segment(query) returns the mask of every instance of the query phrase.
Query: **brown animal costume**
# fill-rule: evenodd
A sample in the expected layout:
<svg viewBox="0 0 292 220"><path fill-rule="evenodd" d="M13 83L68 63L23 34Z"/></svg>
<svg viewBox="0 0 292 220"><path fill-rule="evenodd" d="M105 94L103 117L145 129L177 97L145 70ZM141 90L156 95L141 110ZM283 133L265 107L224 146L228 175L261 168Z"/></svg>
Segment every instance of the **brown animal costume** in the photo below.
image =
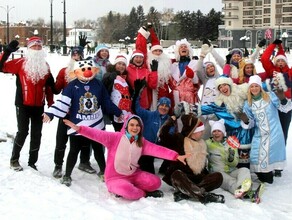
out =
<svg viewBox="0 0 292 220"><path fill-rule="evenodd" d="M170 117L161 128L159 135L163 146L165 146L181 154L192 154L187 160L187 165L183 165L182 163L172 162L168 168L162 180L174 187L179 191L174 194L175 201L188 198L193 198L203 203L214 202L224 202L224 197L221 195L217 195L213 193L207 193L221 186L223 178L219 172L210 174L206 168L207 152L207 147L203 139L196 141L190 137L201 121L192 114L187 115L182 115L181 118L183 125L181 133L170 134L170 128L175 126L176 121Z"/></svg>

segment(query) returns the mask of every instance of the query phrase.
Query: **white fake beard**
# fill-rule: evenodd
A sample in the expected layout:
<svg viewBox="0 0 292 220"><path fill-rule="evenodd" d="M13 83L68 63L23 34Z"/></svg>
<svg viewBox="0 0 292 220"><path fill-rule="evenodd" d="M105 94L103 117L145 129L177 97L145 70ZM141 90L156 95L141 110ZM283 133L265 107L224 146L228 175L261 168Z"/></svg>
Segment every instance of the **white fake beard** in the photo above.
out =
<svg viewBox="0 0 292 220"><path fill-rule="evenodd" d="M229 112L230 113L234 115L236 113L241 112L244 104L244 102L246 99L246 95L236 86L232 86L231 88L231 92L230 96L226 96L219 92L218 96L216 99L215 103L220 106L223 102Z"/></svg>
<svg viewBox="0 0 292 220"><path fill-rule="evenodd" d="M32 81L33 84L36 84L39 80L44 79L44 78L48 73L48 69L49 69L45 59L46 55L44 51L42 50L37 50L29 49L27 50L26 59L24 65L24 69L26 73L26 76L28 80Z"/></svg>
<svg viewBox="0 0 292 220"><path fill-rule="evenodd" d="M77 77L73 78L70 78L70 72L74 72L74 66L76 61L74 59L70 59L70 60L67 67L65 71L65 79L67 83L68 83L76 78Z"/></svg>
<svg viewBox="0 0 292 220"><path fill-rule="evenodd" d="M164 53L160 53L162 54L158 56L153 54L150 51L148 54L148 66L151 70L150 65L154 59L158 61L158 71L157 69L158 75L158 86L156 87L163 87L166 82L167 84L171 75L171 69L170 71L171 65L171 61L169 57Z"/></svg>

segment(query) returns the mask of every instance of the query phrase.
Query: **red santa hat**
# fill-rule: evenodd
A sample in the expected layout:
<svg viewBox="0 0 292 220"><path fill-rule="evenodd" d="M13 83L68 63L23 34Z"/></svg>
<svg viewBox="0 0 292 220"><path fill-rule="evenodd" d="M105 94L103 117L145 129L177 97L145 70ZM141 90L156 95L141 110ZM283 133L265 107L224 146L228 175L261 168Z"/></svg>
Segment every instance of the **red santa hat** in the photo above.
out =
<svg viewBox="0 0 292 220"><path fill-rule="evenodd" d="M287 65L288 61L283 48L281 45L278 47L278 51L274 59L274 65L275 65L277 61L281 59L285 61Z"/></svg>
<svg viewBox="0 0 292 220"><path fill-rule="evenodd" d="M119 62L123 62L126 66L127 64L127 60L125 56L123 55L117 55L114 61L114 65L118 63Z"/></svg>
<svg viewBox="0 0 292 220"><path fill-rule="evenodd" d="M160 44L160 42L153 28L150 29L151 44L152 44L151 48L151 52L153 52L155 50L159 50L163 51L163 47Z"/></svg>
<svg viewBox="0 0 292 220"><path fill-rule="evenodd" d="M194 131L192 132L195 133L196 133L204 130L205 128L204 124L202 124L204 123L200 121L198 125Z"/></svg>
<svg viewBox="0 0 292 220"><path fill-rule="evenodd" d="M40 37L34 36L30 38L29 39L27 42L27 47L29 48L35 45L39 45L42 46L43 44L43 43Z"/></svg>
<svg viewBox="0 0 292 220"><path fill-rule="evenodd" d="M136 56L142 56L144 59L144 53L143 55L142 51L138 50L134 50L131 56L131 60L132 59Z"/></svg>

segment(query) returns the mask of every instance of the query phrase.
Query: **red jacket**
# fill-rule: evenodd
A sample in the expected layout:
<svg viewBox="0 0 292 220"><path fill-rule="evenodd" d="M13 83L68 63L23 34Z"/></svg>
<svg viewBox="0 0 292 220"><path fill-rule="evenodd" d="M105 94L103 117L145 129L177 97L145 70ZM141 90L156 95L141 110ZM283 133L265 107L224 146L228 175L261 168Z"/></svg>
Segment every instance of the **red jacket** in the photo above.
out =
<svg viewBox="0 0 292 220"><path fill-rule="evenodd" d="M270 58L273 53L273 52L277 45L275 44L270 44L266 49L262 55L261 58L262 65L266 72L269 78L272 78L273 76L273 71L280 72L283 74L284 78L288 79L289 83L290 84L291 82L292 69L289 69L288 63L285 67L281 68L278 67L274 65L274 64ZM289 84L288 86L287 84L288 89L285 93L285 95L287 98L291 98L291 89ZM281 45L280 46L281 48Z"/></svg>
<svg viewBox="0 0 292 220"><path fill-rule="evenodd" d="M16 92L15 105L18 106L26 105L27 106L45 106L45 99L47 100L48 106L52 105L54 101L53 100L53 94L51 88L48 86L46 86L46 81L51 74L50 69L44 79L39 80L37 84L33 84L30 80L27 79L26 74L24 70L24 64L25 58L19 58L6 62L3 67L3 72L8 73L15 74L17 78L16 83Z"/></svg>

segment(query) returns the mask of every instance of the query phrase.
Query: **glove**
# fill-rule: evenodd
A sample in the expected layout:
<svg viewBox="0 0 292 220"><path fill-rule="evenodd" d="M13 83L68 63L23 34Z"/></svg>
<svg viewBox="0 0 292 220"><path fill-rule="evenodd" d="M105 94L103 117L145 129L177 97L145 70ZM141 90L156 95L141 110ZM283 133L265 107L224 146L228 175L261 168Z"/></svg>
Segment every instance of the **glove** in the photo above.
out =
<svg viewBox="0 0 292 220"><path fill-rule="evenodd" d="M194 76L194 71L188 66L185 67L186 72L186 76L189 78L193 78Z"/></svg>
<svg viewBox="0 0 292 220"><path fill-rule="evenodd" d="M204 44L207 44L210 48L211 46L211 44L209 40L205 38L202 40L203 45Z"/></svg>
<svg viewBox="0 0 292 220"><path fill-rule="evenodd" d="M198 103L194 103L196 104L190 104L190 113L194 114L196 117L200 117L201 115L201 105Z"/></svg>
<svg viewBox="0 0 292 220"><path fill-rule="evenodd" d="M246 47L244 49L244 57L248 57L249 55L249 53Z"/></svg>
<svg viewBox="0 0 292 220"><path fill-rule="evenodd" d="M239 114L238 112L238 117L246 124L248 124L249 120L247 116L244 112L240 112Z"/></svg>
<svg viewBox="0 0 292 220"><path fill-rule="evenodd" d="M240 145L238 138L235 136L229 136L226 141L228 145L232 148L237 149L241 146Z"/></svg>
<svg viewBox="0 0 292 220"><path fill-rule="evenodd" d="M142 79L138 79L134 81L134 93L136 96L140 96L140 94L141 94L143 90L146 85L146 81L145 77Z"/></svg>
<svg viewBox="0 0 292 220"><path fill-rule="evenodd" d="M232 55L233 54L228 54L226 57L226 64L230 64L231 59Z"/></svg>
<svg viewBox="0 0 292 220"><path fill-rule="evenodd" d="M210 51L210 46L207 44L203 44L201 47L201 51L200 56L204 58L205 58L205 57Z"/></svg>
<svg viewBox="0 0 292 220"><path fill-rule="evenodd" d="M228 162L233 162L234 160L235 150L231 148L228 148Z"/></svg>
<svg viewBox="0 0 292 220"><path fill-rule="evenodd" d="M4 64L7 60L12 52L14 52L18 50L19 49L18 44L19 46L19 42L16 40L12 40L9 44L4 51L4 52L0 61L0 71L2 71Z"/></svg>
<svg viewBox="0 0 292 220"><path fill-rule="evenodd" d="M49 87L53 88L55 84L54 79L52 75L53 74L50 74L46 81L46 86L51 86Z"/></svg>
<svg viewBox="0 0 292 220"><path fill-rule="evenodd" d="M266 45L266 39L262 39L258 44L259 47L262 47Z"/></svg>
<svg viewBox="0 0 292 220"><path fill-rule="evenodd" d="M6 49L5 48L6 51L11 53L17 51L19 49L18 44L19 46L19 42L16 40L12 40L8 45Z"/></svg>
<svg viewBox="0 0 292 220"><path fill-rule="evenodd" d="M175 105L174 110L174 114L176 117L177 118L178 118L183 114L185 113L185 106L187 103L183 101L184 102L181 102Z"/></svg>
<svg viewBox="0 0 292 220"><path fill-rule="evenodd" d="M157 71L158 67L158 61L154 59L153 58L151 65L150 63L151 71Z"/></svg>
<svg viewBox="0 0 292 220"><path fill-rule="evenodd" d="M89 43L91 42L89 41L85 41L87 40L87 36L83 35L80 35L79 38L79 46L83 47L83 48Z"/></svg>
<svg viewBox="0 0 292 220"><path fill-rule="evenodd" d="M278 39L277 39L275 40L274 40L273 44L279 45L277 44L282 44L282 40Z"/></svg>
<svg viewBox="0 0 292 220"><path fill-rule="evenodd" d="M282 100L286 99L285 95L283 90L278 88L278 89L275 90L275 93L279 99L279 100L283 101Z"/></svg>
<svg viewBox="0 0 292 220"><path fill-rule="evenodd" d="M147 27L146 25L147 29L149 29L153 27L153 24L150 22L147 22Z"/></svg>

